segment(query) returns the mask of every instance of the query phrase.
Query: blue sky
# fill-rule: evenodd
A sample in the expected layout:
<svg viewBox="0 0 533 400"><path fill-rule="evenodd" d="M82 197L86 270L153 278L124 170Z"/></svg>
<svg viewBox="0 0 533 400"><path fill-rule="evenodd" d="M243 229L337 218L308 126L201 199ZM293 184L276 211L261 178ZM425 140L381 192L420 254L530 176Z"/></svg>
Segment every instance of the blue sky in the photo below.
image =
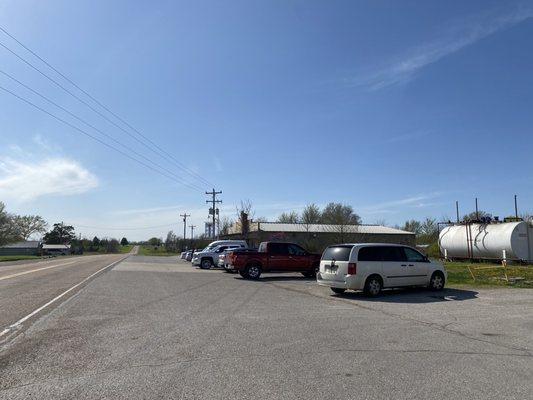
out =
<svg viewBox="0 0 533 400"><path fill-rule="evenodd" d="M367 224L384 220L391 225L413 218L454 216L456 199L464 212L473 210L474 197L479 197L480 207L501 216L513 213L513 194L518 194L521 211L533 211L532 149L533 101L533 2L465 1L189 1L16 1L0 2L0 25L185 165L223 191L222 213L232 217L240 199L251 199L257 215L273 219L282 211L299 210L307 203L325 204L331 200L351 204ZM141 145L0 47L0 69L44 94L100 130L203 189L192 189L178 184L85 137L0 90L0 198L13 212L42 214L51 223L61 220L75 225L83 235L127 236L134 239L165 235L169 229L183 232L179 214L186 210L193 214L192 222L201 227L207 215L203 190L212 189ZM95 132L0 74L0 85L98 136ZM0 41L56 79L62 79L0 31ZM65 86L83 96L62 80Z"/></svg>

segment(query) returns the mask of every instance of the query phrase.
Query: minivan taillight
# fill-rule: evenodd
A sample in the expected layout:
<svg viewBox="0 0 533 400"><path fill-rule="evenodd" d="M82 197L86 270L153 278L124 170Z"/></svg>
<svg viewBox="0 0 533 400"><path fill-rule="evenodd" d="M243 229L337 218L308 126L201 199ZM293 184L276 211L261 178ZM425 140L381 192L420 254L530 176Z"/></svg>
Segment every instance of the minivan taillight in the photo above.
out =
<svg viewBox="0 0 533 400"><path fill-rule="evenodd" d="M355 275L356 273L356 263L349 263L348 265L347 274L350 275Z"/></svg>

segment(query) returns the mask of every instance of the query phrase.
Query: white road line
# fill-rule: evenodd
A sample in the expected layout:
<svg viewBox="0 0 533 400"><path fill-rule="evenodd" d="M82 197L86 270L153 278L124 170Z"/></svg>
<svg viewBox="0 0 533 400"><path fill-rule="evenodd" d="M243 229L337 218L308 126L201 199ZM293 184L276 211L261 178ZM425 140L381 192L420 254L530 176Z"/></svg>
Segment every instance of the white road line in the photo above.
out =
<svg viewBox="0 0 533 400"><path fill-rule="evenodd" d="M21 272L1 277L0 276L0 281L8 279L27 274L40 271L49 269L68 265L76 263L80 259L76 259L76 260L64 263L40 268Z"/></svg>
<svg viewBox="0 0 533 400"><path fill-rule="evenodd" d="M95 276L103 271L112 267L119 263L128 257L128 255L100 269L81 281L77 284L68 289L45 304L41 306L32 312L6 328L0 333L0 338L6 335L13 330L17 328L26 321L44 309L57 301Z"/></svg>

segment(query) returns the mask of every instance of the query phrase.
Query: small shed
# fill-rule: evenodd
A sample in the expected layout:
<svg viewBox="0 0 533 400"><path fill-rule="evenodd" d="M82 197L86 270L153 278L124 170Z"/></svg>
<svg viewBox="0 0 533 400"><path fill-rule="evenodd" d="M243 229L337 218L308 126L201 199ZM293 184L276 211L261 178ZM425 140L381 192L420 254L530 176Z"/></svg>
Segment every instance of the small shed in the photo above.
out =
<svg viewBox="0 0 533 400"><path fill-rule="evenodd" d="M10 244L0 247L0 256L13 256L36 255L34 256L40 255L41 251L41 241L22 241Z"/></svg>
<svg viewBox="0 0 533 400"><path fill-rule="evenodd" d="M66 255L71 254L71 245L67 244L43 244L42 248L44 253L50 255Z"/></svg>

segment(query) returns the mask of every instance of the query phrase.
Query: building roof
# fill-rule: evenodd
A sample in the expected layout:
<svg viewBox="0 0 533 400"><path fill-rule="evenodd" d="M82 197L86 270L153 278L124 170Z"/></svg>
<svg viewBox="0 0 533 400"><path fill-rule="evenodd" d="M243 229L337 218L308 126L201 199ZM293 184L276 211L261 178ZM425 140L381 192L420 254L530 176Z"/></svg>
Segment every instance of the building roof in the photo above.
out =
<svg viewBox="0 0 533 400"><path fill-rule="evenodd" d="M0 247L5 248L21 249L24 248L39 248L41 242L39 241L21 241L14 243L10 244Z"/></svg>
<svg viewBox="0 0 533 400"><path fill-rule="evenodd" d="M70 245L62 244L43 244L43 249L48 250L57 249L62 250L66 249L70 249L71 247Z"/></svg>
<svg viewBox="0 0 533 400"><path fill-rule="evenodd" d="M287 232L296 233L300 232L319 233L341 233L378 234L403 235L414 235L414 233L384 226L376 225L340 225L318 224L288 223L266 222L252 222L250 225L250 232L264 231L265 232ZM240 233L240 224L234 224L230 229L230 233Z"/></svg>

